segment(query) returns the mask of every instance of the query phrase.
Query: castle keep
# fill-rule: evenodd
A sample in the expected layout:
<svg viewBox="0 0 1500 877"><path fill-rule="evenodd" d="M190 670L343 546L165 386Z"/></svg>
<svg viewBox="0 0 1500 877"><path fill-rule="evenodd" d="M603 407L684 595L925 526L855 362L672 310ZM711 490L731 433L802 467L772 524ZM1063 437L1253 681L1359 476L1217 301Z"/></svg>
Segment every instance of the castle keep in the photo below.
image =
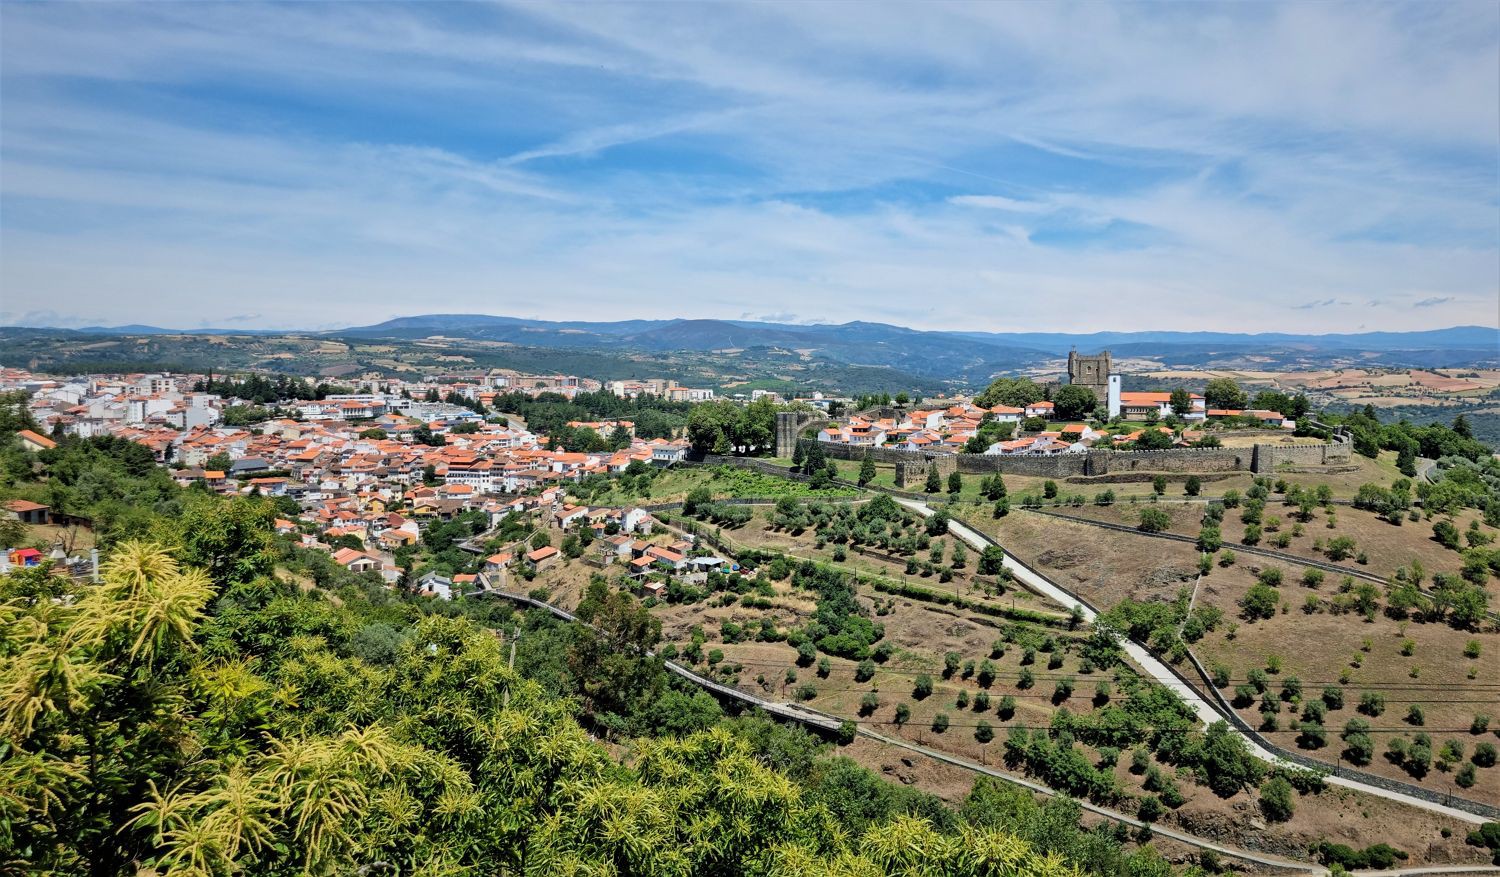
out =
<svg viewBox="0 0 1500 877"><path fill-rule="evenodd" d="M1093 392L1095 399L1103 403L1109 396L1108 388L1111 369L1111 354L1107 351L1094 355L1079 355L1076 350L1070 352L1068 358L1068 371L1070 384L1086 387Z"/></svg>

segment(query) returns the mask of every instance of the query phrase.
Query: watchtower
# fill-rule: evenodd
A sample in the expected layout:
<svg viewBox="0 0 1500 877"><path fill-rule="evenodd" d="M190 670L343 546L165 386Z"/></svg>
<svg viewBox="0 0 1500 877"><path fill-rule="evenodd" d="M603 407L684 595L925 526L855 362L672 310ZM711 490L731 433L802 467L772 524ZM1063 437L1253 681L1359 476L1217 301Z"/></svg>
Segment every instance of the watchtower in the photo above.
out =
<svg viewBox="0 0 1500 877"><path fill-rule="evenodd" d="M1068 361L1069 384L1084 386L1092 391L1096 400L1102 401L1108 398L1108 389L1111 370L1111 355L1108 350L1095 355L1081 355L1074 350L1069 352Z"/></svg>

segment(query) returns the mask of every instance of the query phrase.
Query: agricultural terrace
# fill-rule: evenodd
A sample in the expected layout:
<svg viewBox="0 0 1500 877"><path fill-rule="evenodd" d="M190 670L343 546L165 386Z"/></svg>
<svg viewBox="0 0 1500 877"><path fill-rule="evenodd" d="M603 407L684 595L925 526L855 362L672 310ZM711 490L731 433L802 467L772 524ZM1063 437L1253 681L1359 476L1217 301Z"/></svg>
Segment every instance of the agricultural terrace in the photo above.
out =
<svg viewBox="0 0 1500 877"><path fill-rule="evenodd" d="M667 518L671 529L694 527L744 564L741 573L710 572L698 584L675 583L645 603L662 625L664 653L719 681L869 725L884 733L1032 777L1063 791L1228 842L1299 857L1322 838L1353 844L1376 824L1379 836L1411 855L1409 861L1483 862L1482 852L1462 845L1463 827L1426 813L1330 788L1299 771L1273 777L1222 729L1204 734L1176 696L1133 671L1112 639L1083 627L1058 607L1044 607L970 552L960 568L954 560L956 541L931 519L922 521L882 495L864 503L785 500L754 510L746 521L712 524L712 512L695 508ZM613 571L552 569L537 577L538 585ZM905 573L913 559L919 572Z"/></svg>
<svg viewBox="0 0 1500 877"><path fill-rule="evenodd" d="M1487 802L1500 802L1500 769L1494 768L1497 740L1490 717L1500 716L1500 680L1492 670L1500 650L1500 633L1483 612L1494 585L1494 568L1471 563L1478 548L1468 548L1469 559L1438 543L1427 521L1391 523L1370 509L1297 503L1263 483L1232 506L1144 502L1060 509L1077 521L1021 510L997 519L974 520L1021 559L1107 613L1111 621L1171 659L1191 678L1187 650L1213 671L1217 685L1245 719L1278 744L1332 763L1353 763L1371 772ZM1250 553L1237 540L1256 522L1280 552L1347 566L1381 579L1384 584ZM1190 544L1088 525L1085 519L1202 537L1215 551L1206 555ZM1455 516L1460 533L1475 532L1478 544L1494 537L1496 531L1468 511Z"/></svg>

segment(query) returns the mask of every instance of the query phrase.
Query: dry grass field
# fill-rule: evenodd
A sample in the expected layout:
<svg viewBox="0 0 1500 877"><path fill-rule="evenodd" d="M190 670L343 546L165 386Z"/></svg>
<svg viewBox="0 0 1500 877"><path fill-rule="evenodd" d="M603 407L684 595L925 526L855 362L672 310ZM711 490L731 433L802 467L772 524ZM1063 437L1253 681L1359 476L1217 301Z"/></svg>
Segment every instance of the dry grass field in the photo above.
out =
<svg viewBox="0 0 1500 877"><path fill-rule="evenodd" d="M1429 578L1433 573L1458 574L1463 564L1461 554L1438 543L1433 536L1433 520L1404 521L1399 525L1391 524L1372 512L1345 506L1335 506L1332 511L1317 508L1308 522L1296 520L1296 507L1282 505L1274 493L1265 509L1261 547L1328 563L1334 563L1389 579L1400 568L1419 562ZM1143 509L1154 507L1167 513L1172 522L1169 532L1194 537L1198 535L1205 504L1163 501L1155 504L1126 502L1108 506L1089 505L1055 510L1068 516L1136 527ZM1240 509L1227 509L1220 531L1226 548L1233 551L1241 546L1247 525L1240 519ZM1477 521L1479 532L1500 542L1500 531L1482 524L1482 516L1474 510L1465 510L1451 518L1461 532ZM1354 540L1355 547L1350 557L1334 562L1327 556L1326 542L1339 536ZM1486 586L1494 600L1500 600L1500 581L1491 576ZM1284 533L1286 545L1276 544ZM1274 517L1275 530L1266 529Z"/></svg>
<svg viewBox="0 0 1500 877"><path fill-rule="evenodd" d="M1500 768L1480 768L1476 785L1465 793L1452 782L1457 765L1416 776L1383 756L1388 739L1399 735L1411 742L1421 730L1432 736L1434 753L1450 738L1459 742L1467 759L1480 741L1500 745L1495 732L1469 734L1475 715L1500 716L1500 635L1491 624L1478 631L1457 629L1447 624L1397 620L1378 613L1371 622L1356 614L1331 614L1330 599L1339 587L1336 577L1328 576L1317 590L1300 584L1305 567L1240 552L1232 567L1214 566L1209 574L1197 580L1197 553L1193 546L1061 520L1046 515L1019 512L985 526L1008 550L1059 584L1104 609L1123 599L1171 600L1182 587L1195 587L1194 604L1218 607L1227 621L1191 647L1206 666L1221 664L1231 671L1230 693L1253 670L1279 662L1282 670L1269 678L1278 692L1281 680L1296 676L1305 688L1304 697L1317 699L1325 686L1338 685L1345 693L1344 707L1327 712L1328 745L1306 753L1336 764L1343 748L1338 735L1366 690L1386 698L1386 713L1370 719L1378 755L1366 770L1441 791L1454 791L1475 799L1500 803ZM1243 619L1239 602L1264 569L1281 571L1281 614L1253 622ZM1399 538L1374 530L1369 568L1386 575L1409 560L1409 547ZM1195 535L1202 506L1161 504L1174 518L1174 530ZM1132 523L1140 507L1068 509L1068 513L1119 523ZM1357 520L1404 534L1415 532L1415 524L1396 529L1361 511L1338 509L1339 532ZM1297 713L1289 704L1278 717L1280 730L1268 735L1277 744L1296 749L1298 734L1289 729ZM1255 726L1261 722L1258 698L1239 712ZM1406 713L1414 703L1424 712L1422 727L1406 722ZM1309 534L1287 549L1311 552ZM1481 650L1478 659L1464 655L1473 643Z"/></svg>
<svg viewBox="0 0 1500 877"><path fill-rule="evenodd" d="M1303 684L1303 700L1317 700L1327 685L1343 690L1343 708L1328 710L1324 723L1329 732L1328 745L1305 753L1330 762L1339 762L1343 745L1337 735L1347 721L1356 717L1360 697L1372 691L1386 699L1384 714L1368 718L1378 755L1365 769L1378 774L1500 805L1500 768L1479 768L1477 784L1466 792L1453 784L1453 769L1434 769L1423 777L1414 776L1383 757L1387 743L1395 735L1411 740L1418 731L1432 736L1434 754L1446 740L1458 740L1467 759L1478 742L1500 745L1496 732L1472 734L1468 731L1476 713L1500 718L1500 676L1494 672L1500 657L1500 634L1493 629L1466 632L1438 623L1401 622L1379 614L1368 622L1358 615L1331 615L1327 608L1328 586L1315 591L1292 583L1279 588L1286 611L1271 619L1249 622L1238 619L1236 627L1211 632L1192 648L1207 667L1221 664L1230 669L1231 689L1245 681L1249 671L1280 661L1280 672L1268 676L1274 694L1285 680L1294 676ZM1261 559L1244 556L1229 570L1215 568L1198 589L1199 603L1217 606L1230 618L1238 618L1238 600L1254 582ZM1278 717L1280 730L1267 736L1288 749L1298 749L1297 733L1289 729L1296 717L1295 708L1286 702ZM1239 710L1242 717L1255 726L1262 720L1258 703ZM1422 726L1406 722L1407 710L1415 704L1424 712ZM1301 609L1308 595L1322 598L1324 607L1310 613ZM1465 647L1472 642L1480 645L1479 658L1465 657Z"/></svg>

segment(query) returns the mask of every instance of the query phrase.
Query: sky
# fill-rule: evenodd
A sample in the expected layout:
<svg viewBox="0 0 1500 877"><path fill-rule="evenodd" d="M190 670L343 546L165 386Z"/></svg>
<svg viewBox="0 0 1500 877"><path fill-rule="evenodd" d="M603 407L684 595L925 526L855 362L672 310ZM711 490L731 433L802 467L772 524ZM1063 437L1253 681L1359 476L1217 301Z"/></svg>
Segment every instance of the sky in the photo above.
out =
<svg viewBox="0 0 1500 877"><path fill-rule="evenodd" d="M924 329L1015 331L1187 330L1334 332L1500 324L1500 3L1247 3L463 3L38 3L0 2L0 324L75 326L141 323L178 328L335 328L424 313L482 313L545 319L712 318L810 322L880 321Z"/></svg>

